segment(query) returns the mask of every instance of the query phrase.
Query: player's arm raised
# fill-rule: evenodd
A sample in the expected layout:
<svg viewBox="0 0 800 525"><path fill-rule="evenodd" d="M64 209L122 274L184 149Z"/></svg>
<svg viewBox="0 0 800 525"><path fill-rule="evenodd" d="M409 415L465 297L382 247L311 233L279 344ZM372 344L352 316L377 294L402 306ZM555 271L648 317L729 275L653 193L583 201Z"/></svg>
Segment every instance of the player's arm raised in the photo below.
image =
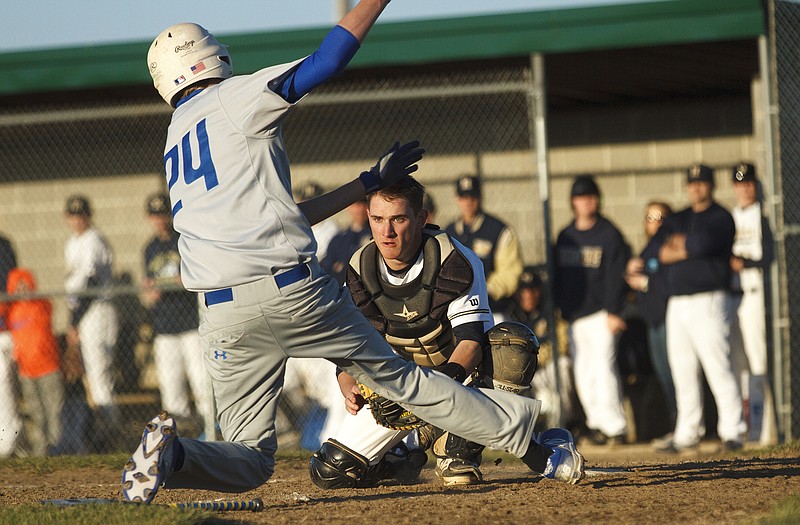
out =
<svg viewBox="0 0 800 525"><path fill-rule="evenodd" d="M300 63L296 68L270 85L270 89L291 103L295 103L315 88L341 73L355 55L364 39L390 0L362 0L328 33L317 50Z"/></svg>
<svg viewBox="0 0 800 525"><path fill-rule="evenodd" d="M379 16L391 0L361 0L355 7L342 18L338 25L346 29L357 38L359 42L363 42L366 36Z"/></svg>

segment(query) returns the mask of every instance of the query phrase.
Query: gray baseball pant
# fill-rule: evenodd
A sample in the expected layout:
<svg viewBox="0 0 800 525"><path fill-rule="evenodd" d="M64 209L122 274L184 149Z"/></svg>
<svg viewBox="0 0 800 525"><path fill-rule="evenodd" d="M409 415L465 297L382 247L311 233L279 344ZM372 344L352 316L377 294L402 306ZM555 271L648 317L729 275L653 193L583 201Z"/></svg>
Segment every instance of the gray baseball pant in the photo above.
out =
<svg viewBox="0 0 800 525"><path fill-rule="evenodd" d="M205 360L212 382L224 442L207 442L181 438L185 459L182 468L171 475L165 483L167 488L198 488L227 492L239 492L255 488L267 481L274 471L274 455L277 448L275 421L287 358L323 357L333 362L376 392L397 402L431 424L478 443L522 457L530 444L541 402L508 392L464 387L443 374L418 366L399 357L353 304L350 294L320 269L316 261L310 264L311 276L279 289L272 276L233 288L233 301L201 308L200 332L207 344Z"/></svg>

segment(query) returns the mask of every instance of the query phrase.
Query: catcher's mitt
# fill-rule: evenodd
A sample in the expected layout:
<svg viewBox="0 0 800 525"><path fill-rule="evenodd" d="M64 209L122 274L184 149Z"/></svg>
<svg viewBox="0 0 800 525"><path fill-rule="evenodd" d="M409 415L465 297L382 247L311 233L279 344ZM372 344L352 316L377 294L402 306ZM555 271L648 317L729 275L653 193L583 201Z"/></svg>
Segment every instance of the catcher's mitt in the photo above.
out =
<svg viewBox="0 0 800 525"><path fill-rule="evenodd" d="M365 401L369 404L370 410L374 418L379 425L396 430L413 430L427 423L415 415L398 404L376 393L366 386L359 383L358 386L360 392Z"/></svg>

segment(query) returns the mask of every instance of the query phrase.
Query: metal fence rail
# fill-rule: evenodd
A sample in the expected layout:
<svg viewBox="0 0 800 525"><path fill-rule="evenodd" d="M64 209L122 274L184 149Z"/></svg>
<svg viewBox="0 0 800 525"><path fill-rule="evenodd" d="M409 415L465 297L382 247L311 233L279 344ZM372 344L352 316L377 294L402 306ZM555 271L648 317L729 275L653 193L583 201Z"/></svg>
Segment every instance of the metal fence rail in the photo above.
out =
<svg viewBox="0 0 800 525"><path fill-rule="evenodd" d="M797 50L800 45L800 6L797 2L777 0L771 7L771 70L773 81L773 100L776 104L772 108L773 126L775 130L775 172L780 174L777 192L776 220L779 261L780 266L777 273L776 299L774 306L778 322L775 328L777 335L775 347L778 351L775 361L780 365L776 370L776 377L781 388L777 394L779 410L786 439L800 437L800 331L800 272L797 264L800 259L800 180L797 176L800 171L800 79L800 59Z"/></svg>

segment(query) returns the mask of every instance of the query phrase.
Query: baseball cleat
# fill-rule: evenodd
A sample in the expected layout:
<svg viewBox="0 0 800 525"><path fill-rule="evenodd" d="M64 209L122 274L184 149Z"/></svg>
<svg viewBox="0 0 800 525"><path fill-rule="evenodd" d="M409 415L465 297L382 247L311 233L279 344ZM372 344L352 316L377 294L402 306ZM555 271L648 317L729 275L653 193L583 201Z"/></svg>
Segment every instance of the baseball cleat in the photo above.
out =
<svg viewBox="0 0 800 525"><path fill-rule="evenodd" d="M585 460L575 447L573 436L568 430L560 428L552 428L541 433L540 444L551 448L554 452L547 460L547 465L543 474L545 478L558 480L571 484L575 484L585 477Z"/></svg>
<svg viewBox="0 0 800 525"><path fill-rule="evenodd" d="M727 440L723 442L721 447L723 452L737 452L743 449L743 443L738 440Z"/></svg>
<svg viewBox="0 0 800 525"><path fill-rule="evenodd" d="M695 454L699 452L699 441L683 445L676 444L673 438L666 440L661 440L653 445L654 450L669 454Z"/></svg>
<svg viewBox="0 0 800 525"><path fill-rule="evenodd" d="M478 483L482 481L482 474L477 464L458 458L438 458L435 472L445 485L465 485Z"/></svg>
<svg viewBox="0 0 800 525"><path fill-rule="evenodd" d="M145 427L140 444L124 467L122 474L122 488L123 496L127 501L149 503L153 500L159 488L172 471L173 446L177 433L174 419L164 411L151 420Z"/></svg>

